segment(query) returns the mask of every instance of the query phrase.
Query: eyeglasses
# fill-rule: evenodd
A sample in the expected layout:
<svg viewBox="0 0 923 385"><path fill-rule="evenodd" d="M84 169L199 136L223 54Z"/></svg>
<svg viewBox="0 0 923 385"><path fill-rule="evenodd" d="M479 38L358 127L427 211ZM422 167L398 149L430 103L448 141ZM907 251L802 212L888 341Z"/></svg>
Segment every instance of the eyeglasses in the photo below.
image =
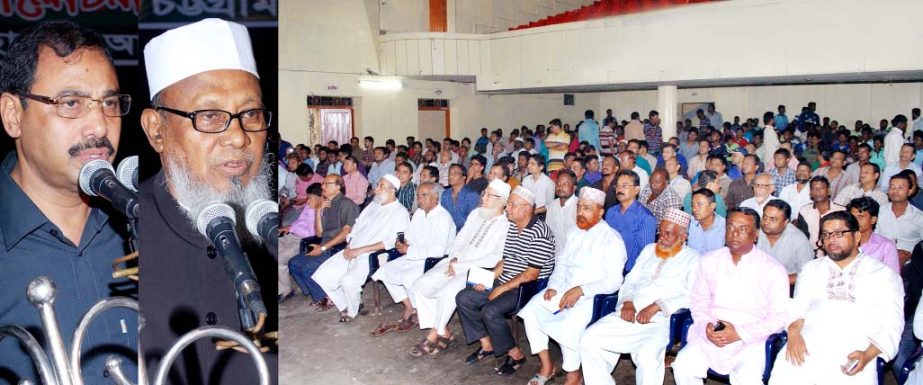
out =
<svg viewBox="0 0 923 385"><path fill-rule="evenodd" d="M856 230L836 230L829 232L822 232L818 235L820 240L835 239L841 239L844 235L844 234L853 232Z"/></svg>
<svg viewBox="0 0 923 385"><path fill-rule="evenodd" d="M192 120L194 129L201 132L208 133L220 133L225 131L229 128L230 124L233 119L238 119L243 130L249 132L257 132L266 130L271 124L272 113L268 109L262 108L248 109L235 114L222 110L213 109L188 112L161 106L154 106L154 109L166 111Z"/></svg>
<svg viewBox="0 0 923 385"><path fill-rule="evenodd" d="M772 188L773 186L773 184L754 184L754 188Z"/></svg>
<svg viewBox="0 0 923 385"><path fill-rule="evenodd" d="M481 195L481 197L492 197L497 199L501 199L502 197L501 195L495 194L490 194L485 191Z"/></svg>
<svg viewBox="0 0 923 385"><path fill-rule="evenodd" d="M20 93L19 96L46 104L55 105L57 115L62 118L77 119L85 116L93 106L97 105L101 107L104 115L110 117L120 117L125 115L129 112L131 103L131 96L126 94L117 94L106 96L100 99L93 99L92 97L84 95L66 95L55 98L39 95L24 93Z"/></svg>

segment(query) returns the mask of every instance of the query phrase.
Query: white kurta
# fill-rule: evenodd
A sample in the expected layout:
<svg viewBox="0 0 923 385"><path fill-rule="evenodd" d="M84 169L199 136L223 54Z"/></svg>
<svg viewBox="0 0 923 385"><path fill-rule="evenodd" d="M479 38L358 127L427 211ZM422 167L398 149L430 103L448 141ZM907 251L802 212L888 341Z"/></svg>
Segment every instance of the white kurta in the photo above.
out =
<svg viewBox="0 0 923 385"><path fill-rule="evenodd" d="M355 317L358 313L361 302L361 291L369 273L369 253L362 254L351 260L347 260L344 256L345 249L334 255L322 264L312 276L316 283L324 290L340 311L346 310L350 317ZM396 200L390 203L382 205L372 201L360 214L347 237L348 247L353 248L358 248L382 242L385 249L392 249L396 240L397 232L405 232L410 222L406 208Z"/></svg>
<svg viewBox="0 0 923 385"><path fill-rule="evenodd" d="M550 278L546 289L536 294L532 299L518 314L524 321L526 332L533 355L548 348L549 337L555 339L562 348L563 360L562 369L569 371L577 370L580 366L579 343L584 330L592 317L593 299L596 294L609 294L619 289L623 279L622 274L627 258L627 253L621 236L604 222L601 221L586 231L573 227L567 236L567 245L561 255L556 258L555 268ZM541 304L546 290L551 289L561 293L578 286L582 288L583 294L572 308L563 310L555 315Z"/></svg>
<svg viewBox="0 0 923 385"><path fill-rule="evenodd" d="M449 256L419 278L411 288L414 298L412 302L416 306L421 329L433 328L441 335L445 335L445 328L456 308L455 295L465 287L467 272L471 267L479 267L491 269L500 261L509 223L504 214L485 220L479 215L483 208L477 208L470 213L463 228L457 235L449 252ZM446 275L451 258L458 258L453 267L455 274L452 278Z"/></svg>
<svg viewBox="0 0 923 385"><path fill-rule="evenodd" d="M664 358L669 337L669 318L676 310L689 307L695 267L699 258L699 252L684 246L678 254L665 260L657 257L655 253L655 244L650 244L642 250L635 265L625 279L619 293L619 302L615 312L601 319L587 329L581 339L580 352L585 382L589 385L604 384L615 384L611 373L618 362L621 353L630 353L633 361L636 365L636 384L641 385L662 385L664 380ZM653 316L648 324L624 321L620 316L623 303L632 300L637 313L652 303L657 303L661 310Z"/></svg>
<svg viewBox="0 0 923 385"><path fill-rule="evenodd" d="M578 199L575 194L566 200L564 205L562 206L559 199L555 199L546 205L546 223L553 232L555 240L555 256L560 255L566 244L566 236L570 229L576 227L576 208Z"/></svg>
<svg viewBox="0 0 923 385"><path fill-rule="evenodd" d="M842 270L834 261L826 257L813 260L807 263L798 277L789 321L804 320L802 333L808 353L801 367L790 363L782 351L777 357L770 380L770 385L809 384L877 384L877 373L874 359L856 376L845 376L839 367L848 361L847 356L850 352L866 350L871 342L882 351L881 357L888 361L895 356L904 326L903 308L904 294L901 278L890 268L878 261L860 254L858 258Z"/></svg>
<svg viewBox="0 0 923 385"><path fill-rule="evenodd" d="M407 253L398 259L382 264L377 272L373 274L372 279L381 281L386 286L394 302L400 302L409 297L413 303L411 290L414 283L423 273L426 258L435 257L441 257L447 253L456 235L455 224L450 214L441 205L437 205L428 213L421 208L415 211L405 235L408 244Z"/></svg>
<svg viewBox="0 0 923 385"><path fill-rule="evenodd" d="M796 182L783 187L778 197L787 203L788 203L791 209L791 220L797 219L800 209L806 205L811 204L810 193L810 186L806 183L799 192L798 187L798 183Z"/></svg>
<svg viewBox="0 0 923 385"><path fill-rule="evenodd" d="M881 207L875 232L895 242L898 250L904 250L912 253L914 246L923 239L923 212L912 205L908 204L904 212L900 217L896 217L892 209L892 204L890 203Z"/></svg>

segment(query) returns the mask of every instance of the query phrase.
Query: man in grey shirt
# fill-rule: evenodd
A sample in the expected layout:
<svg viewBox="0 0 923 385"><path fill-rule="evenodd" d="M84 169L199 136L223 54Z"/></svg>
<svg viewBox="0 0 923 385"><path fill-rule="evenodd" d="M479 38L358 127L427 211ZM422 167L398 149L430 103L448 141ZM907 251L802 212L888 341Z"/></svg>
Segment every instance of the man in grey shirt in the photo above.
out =
<svg viewBox="0 0 923 385"><path fill-rule="evenodd" d="M786 202L778 199L771 199L764 208L761 219L761 229L757 244L758 249L767 253L784 265L787 270L790 285L794 285L798 274L804 264L813 259L814 255L814 249L803 232L790 223L791 208Z"/></svg>

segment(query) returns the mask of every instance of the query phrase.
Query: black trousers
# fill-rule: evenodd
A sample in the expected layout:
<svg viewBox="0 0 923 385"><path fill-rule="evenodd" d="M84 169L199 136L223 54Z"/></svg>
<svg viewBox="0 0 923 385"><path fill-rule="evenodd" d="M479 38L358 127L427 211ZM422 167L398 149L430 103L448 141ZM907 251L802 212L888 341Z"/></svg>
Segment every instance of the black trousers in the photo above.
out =
<svg viewBox="0 0 923 385"><path fill-rule="evenodd" d="M489 291L478 292L468 286L457 294L456 299L457 309L466 341L470 344L488 335L493 345L495 357L500 357L504 355L511 349L517 345L505 315L516 309L520 288L508 291L488 302Z"/></svg>

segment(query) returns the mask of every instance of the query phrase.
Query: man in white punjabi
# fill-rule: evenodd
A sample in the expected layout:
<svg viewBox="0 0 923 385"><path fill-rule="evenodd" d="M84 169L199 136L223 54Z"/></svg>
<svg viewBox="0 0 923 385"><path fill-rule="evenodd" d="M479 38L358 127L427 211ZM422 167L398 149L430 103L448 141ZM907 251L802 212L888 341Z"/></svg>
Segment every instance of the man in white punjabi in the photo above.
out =
<svg viewBox="0 0 923 385"><path fill-rule="evenodd" d="M564 249L567 233L571 228L576 226L576 210L577 198L575 194L575 188L577 181L576 177L571 170L563 170L558 173L557 181L555 181L555 194L556 198L547 204L546 222L554 234L555 238L555 252L558 256Z"/></svg>
<svg viewBox="0 0 923 385"><path fill-rule="evenodd" d="M509 224L503 250L503 259L493 270L495 279L492 288L488 290L481 284L467 287L457 294L456 299L460 321L468 344L480 341L480 347L465 359L467 363L473 364L491 356L502 357L508 353L507 359L496 368L499 375L510 375L520 367L526 358L517 345L505 315L515 310L522 284L540 279L546 279L551 275L555 260L555 238L550 228L534 214L535 194L527 188L520 186L512 191L506 210Z"/></svg>
<svg viewBox="0 0 923 385"><path fill-rule="evenodd" d="M844 384L877 384L876 356L889 360L896 354L904 324L903 309L904 291L900 277L891 268L868 256L859 248L861 237L857 220L848 212L840 211L827 214L821 219L819 236L826 256L810 261L803 267L796 286L787 330L789 338L784 353L777 356L769 384Z"/></svg>
<svg viewBox="0 0 923 385"><path fill-rule="evenodd" d="M553 338L561 347L563 358L561 369L567 372L565 385L581 384L579 341L586 327L592 318L593 298L596 294L614 293L621 286L623 269L627 259L627 253L621 236L601 219L604 211L605 193L592 187L585 187L580 191L577 209L577 226L568 231L566 247L558 258L546 289L538 293L518 314L524 321L526 334L533 354L538 354L541 361L541 369L529 380L529 385L543 385L557 374L548 349L549 338Z"/></svg>
<svg viewBox="0 0 923 385"><path fill-rule="evenodd" d="M472 211L454 240L448 256L418 279L411 291L414 297L414 304L417 308L420 329L430 329L425 338L411 349L410 354L416 357L426 355L435 355L449 347L456 339L448 327L449 321L456 308L455 296L465 287L469 269L473 267L493 269L502 258L502 252L509 223L503 211L509 197L511 188L500 180L494 180L488 184L480 199L480 206Z"/></svg>
<svg viewBox="0 0 923 385"><path fill-rule="evenodd" d="M781 330L785 321L789 289L785 267L771 256L756 248L754 244L758 236L760 220L758 213L748 208L729 210L726 222L726 247L708 253L702 256L696 269L690 308L694 322L688 332L687 344L678 354L672 366L676 385L701 385L709 368L720 374L729 374L731 385L761 385L765 362L765 341L772 334Z"/></svg>
<svg viewBox="0 0 923 385"><path fill-rule="evenodd" d="M360 214L346 239L347 246L322 264L311 277L321 287L340 312L340 322L350 322L358 316L360 311L362 287L369 276L369 254L377 251L394 248L398 232L405 232L410 221L406 208L397 201L396 192L400 185L399 179L392 174L385 174L377 181L373 201Z"/></svg>
<svg viewBox="0 0 923 385"><path fill-rule="evenodd" d="M380 281L384 284L394 301L403 303L404 309L400 322L385 324L374 331L373 335L381 335L393 330L406 331L416 325L416 313L411 290L417 279L422 276L426 259L432 257L441 257L448 253L456 234L455 224L450 214L439 203L440 196L435 182L424 182L415 190L418 208L412 217L403 242L399 240L395 243L395 247L402 256L381 266L377 272L373 274L372 279Z"/></svg>
<svg viewBox="0 0 923 385"><path fill-rule="evenodd" d="M667 209L659 226L659 240L642 250L635 266L626 277L619 292L619 303L615 312L601 319L587 329L581 340L580 352L585 380L588 385L616 383L611 374L622 353L630 353L636 367L636 383L640 385L663 385L665 369L664 359L669 338L669 320L672 313L680 309L689 307L695 267L698 263L699 253L685 244L687 230L692 219L690 215L676 208Z"/></svg>

